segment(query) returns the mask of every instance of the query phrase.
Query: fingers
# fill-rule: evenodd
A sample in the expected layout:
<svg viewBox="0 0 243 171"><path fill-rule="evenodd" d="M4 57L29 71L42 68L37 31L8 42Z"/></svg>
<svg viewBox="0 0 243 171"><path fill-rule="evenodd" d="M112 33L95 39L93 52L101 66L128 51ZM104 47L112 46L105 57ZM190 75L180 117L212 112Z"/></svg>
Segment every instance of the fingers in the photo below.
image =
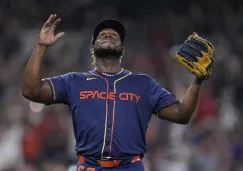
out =
<svg viewBox="0 0 243 171"><path fill-rule="evenodd" d="M43 27L52 26L55 22L57 19L58 18L56 14L51 14L48 19L44 24Z"/></svg>
<svg viewBox="0 0 243 171"><path fill-rule="evenodd" d="M51 20L53 16L53 14L51 14L46 22L46 23L50 23Z"/></svg>
<svg viewBox="0 0 243 171"><path fill-rule="evenodd" d="M51 14L46 22L44 23L43 27L45 27L49 25L52 19L53 15L54 14Z"/></svg>
<svg viewBox="0 0 243 171"><path fill-rule="evenodd" d="M53 24L57 19L58 18L57 14L54 14L51 19L51 23Z"/></svg>
<svg viewBox="0 0 243 171"><path fill-rule="evenodd" d="M63 32L58 33L55 37L55 41L56 41L65 35L65 33Z"/></svg>
<svg viewBox="0 0 243 171"><path fill-rule="evenodd" d="M61 19L59 18L53 23L52 30L53 31L54 31L59 23L61 22Z"/></svg>

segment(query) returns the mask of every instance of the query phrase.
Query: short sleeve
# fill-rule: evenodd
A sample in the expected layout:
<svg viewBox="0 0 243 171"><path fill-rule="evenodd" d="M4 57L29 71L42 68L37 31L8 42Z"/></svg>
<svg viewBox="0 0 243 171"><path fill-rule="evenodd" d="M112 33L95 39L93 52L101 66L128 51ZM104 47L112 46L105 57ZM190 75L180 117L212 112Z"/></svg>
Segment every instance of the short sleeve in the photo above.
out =
<svg viewBox="0 0 243 171"><path fill-rule="evenodd" d="M51 88L52 96L54 103L61 103L68 104L68 101L69 87L71 83L71 74L69 73L67 74L66 74L44 79L49 83L49 84Z"/></svg>
<svg viewBox="0 0 243 171"><path fill-rule="evenodd" d="M160 109L166 108L178 102L178 101L174 95L169 92L158 83L158 82L151 78L149 86L149 93L150 103L152 106L153 114L157 114L158 113Z"/></svg>

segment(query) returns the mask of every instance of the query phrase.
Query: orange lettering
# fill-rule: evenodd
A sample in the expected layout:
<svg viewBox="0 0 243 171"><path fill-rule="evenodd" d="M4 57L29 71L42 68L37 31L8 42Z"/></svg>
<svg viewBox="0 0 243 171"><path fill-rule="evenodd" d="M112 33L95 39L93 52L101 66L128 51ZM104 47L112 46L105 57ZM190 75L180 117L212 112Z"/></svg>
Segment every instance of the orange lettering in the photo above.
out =
<svg viewBox="0 0 243 171"><path fill-rule="evenodd" d="M90 93L92 93L92 91L81 91L80 94L80 99L87 99L89 97L87 95Z"/></svg>
<svg viewBox="0 0 243 171"><path fill-rule="evenodd" d="M97 96L99 100L99 92L98 91L94 91L93 94L92 98L94 99L95 96Z"/></svg>
<svg viewBox="0 0 243 171"><path fill-rule="evenodd" d="M137 104L138 103L140 98L140 96L135 95L137 94L129 93L131 102L134 98L135 96L135 100Z"/></svg>
<svg viewBox="0 0 243 171"><path fill-rule="evenodd" d="M88 99L90 95L91 97L93 95L93 91L87 91L87 95L86 98Z"/></svg>
<svg viewBox="0 0 243 171"><path fill-rule="evenodd" d="M138 103L141 96L139 96L135 95L136 101L136 103Z"/></svg>
<svg viewBox="0 0 243 171"><path fill-rule="evenodd" d="M136 94L131 93L127 93L131 96L130 97L131 102L133 100L133 96Z"/></svg>
<svg viewBox="0 0 243 171"><path fill-rule="evenodd" d="M85 99L86 98L86 94L85 93L81 91L80 94L80 99Z"/></svg>
<svg viewBox="0 0 243 171"><path fill-rule="evenodd" d="M81 165L80 167L79 165L78 171L83 171L85 167Z"/></svg>
<svg viewBox="0 0 243 171"><path fill-rule="evenodd" d="M115 100L115 92L110 92L109 95L109 99L111 100Z"/></svg>
<svg viewBox="0 0 243 171"><path fill-rule="evenodd" d="M107 94L105 93L107 92L101 92L99 96L100 99L106 100L106 97L102 96Z"/></svg>
<svg viewBox="0 0 243 171"><path fill-rule="evenodd" d="M119 99L124 101L127 100L128 100L128 93L120 93L119 95ZM125 97L124 98L124 96L125 96Z"/></svg>
<svg viewBox="0 0 243 171"><path fill-rule="evenodd" d="M95 91L81 91L80 94L80 99L86 99L90 98L94 99L96 97L99 99L105 100L109 99L111 100L115 100L116 98L116 93L114 92L108 92L110 93L104 92L100 92L97 90ZM133 93L129 93L123 92L118 95L118 98L123 101L128 101L128 100L132 101L136 101L136 103L138 103L141 97L142 96L139 96Z"/></svg>
<svg viewBox="0 0 243 171"><path fill-rule="evenodd" d="M95 171L95 168L92 168L90 167L85 170L87 171Z"/></svg>

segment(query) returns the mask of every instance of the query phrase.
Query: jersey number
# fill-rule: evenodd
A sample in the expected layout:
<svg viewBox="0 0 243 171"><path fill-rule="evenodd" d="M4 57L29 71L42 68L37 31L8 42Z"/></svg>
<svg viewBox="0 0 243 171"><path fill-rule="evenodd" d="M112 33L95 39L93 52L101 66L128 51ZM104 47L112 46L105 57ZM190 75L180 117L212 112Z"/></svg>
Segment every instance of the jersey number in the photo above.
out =
<svg viewBox="0 0 243 171"><path fill-rule="evenodd" d="M83 165L79 166L78 171L85 171L85 166L81 166ZM86 170L87 171L95 171L95 168L88 167Z"/></svg>

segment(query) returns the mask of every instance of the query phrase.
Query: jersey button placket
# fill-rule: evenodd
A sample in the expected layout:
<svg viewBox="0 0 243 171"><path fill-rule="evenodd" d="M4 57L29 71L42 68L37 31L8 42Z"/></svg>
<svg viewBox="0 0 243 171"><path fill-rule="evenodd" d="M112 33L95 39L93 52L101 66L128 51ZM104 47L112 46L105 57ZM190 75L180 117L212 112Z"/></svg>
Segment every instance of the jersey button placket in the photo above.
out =
<svg viewBox="0 0 243 171"><path fill-rule="evenodd" d="M112 110L113 106L113 102L110 98L108 101L109 101L108 110L108 117L107 130L106 139L105 148L105 152L108 153L109 153L110 149L111 136L112 126L112 114L113 114Z"/></svg>
<svg viewBox="0 0 243 171"><path fill-rule="evenodd" d="M108 118L107 133L107 137L106 144L107 152L110 152L110 146L111 140L111 136L113 136L112 133L112 127L113 111L114 99L109 99L108 110ZM113 94L114 88L113 84L114 84L111 80L109 87L110 92L112 92Z"/></svg>
<svg viewBox="0 0 243 171"><path fill-rule="evenodd" d="M113 113L112 112L110 109L108 112L108 117L111 118ZM107 130L110 131L111 131L112 123L108 125Z"/></svg>

